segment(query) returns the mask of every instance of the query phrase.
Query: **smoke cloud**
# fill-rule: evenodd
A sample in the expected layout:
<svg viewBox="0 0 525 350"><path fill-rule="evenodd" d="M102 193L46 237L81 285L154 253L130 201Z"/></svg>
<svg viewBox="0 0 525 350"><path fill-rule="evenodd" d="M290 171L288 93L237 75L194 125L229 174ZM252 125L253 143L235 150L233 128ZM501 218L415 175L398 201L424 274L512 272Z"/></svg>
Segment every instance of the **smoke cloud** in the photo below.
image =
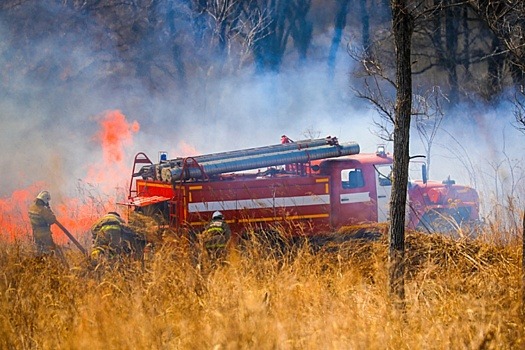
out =
<svg viewBox="0 0 525 350"><path fill-rule="evenodd" d="M369 105L355 97L351 89L354 82L351 73L353 63L344 50L340 51L333 80L328 77L326 59L330 43L330 33L321 33L313 42L316 54L300 67L284 65L279 74L255 75L252 66L232 74L218 76L202 74L187 75L187 86L159 93L131 78L113 82L106 72L119 70L119 66L109 67L99 57L114 56L114 52L102 52L94 44L97 31L89 32L90 24L86 32L65 34L58 29L34 38L25 44L28 55L36 55L34 61L45 60L55 62L47 75L17 64L15 53L21 52L15 40L4 42L1 48L0 66L4 68L1 83L3 92L0 96L0 148L3 154L0 165L3 170L0 197L9 197L16 189L28 187L35 183L45 183L58 198L78 195L79 181L103 192L119 188L127 188L134 156L138 152L144 152L156 161L159 151L167 151L170 158L241 149L279 143L280 135L285 134L294 139L335 136L342 142L355 141L361 144L361 152L374 152L377 144L384 143L375 133L374 122L380 118ZM520 193L522 156L517 146L521 136L512 125L512 105L502 105L493 109L469 106L447 114L432 149L431 177L442 180L450 176L458 182L478 187L484 192L504 191ZM126 133L126 139L119 143L118 156L107 154L100 136L104 115L118 110L133 129L118 130L115 124L107 130ZM424 149L414 128L412 132L411 153L420 155ZM13 34L12 22L0 18L0 36L6 38Z"/></svg>

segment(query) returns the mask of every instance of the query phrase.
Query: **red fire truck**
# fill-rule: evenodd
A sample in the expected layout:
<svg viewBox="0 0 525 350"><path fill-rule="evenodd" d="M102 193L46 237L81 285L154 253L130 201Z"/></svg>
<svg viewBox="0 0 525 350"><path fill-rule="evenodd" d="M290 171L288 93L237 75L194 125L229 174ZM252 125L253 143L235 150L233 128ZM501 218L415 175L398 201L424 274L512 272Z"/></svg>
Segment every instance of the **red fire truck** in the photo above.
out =
<svg viewBox="0 0 525 350"><path fill-rule="evenodd" d="M158 163L154 163L143 153L136 154L130 184L128 205L147 215L160 217L176 231L200 230L210 219L213 212L221 211L234 232L238 234L248 229L281 229L293 235L314 235L331 232L347 226L388 221L391 186L390 175L393 161L392 156L381 147L375 153L361 154L359 145L355 142L341 143L335 137L327 137L199 156L169 159L161 152ZM479 203L477 192L470 187L458 185L449 180L443 182L429 181L423 176L422 180L410 182L408 192L407 227L434 231L440 229L438 224L446 223L447 228L478 220Z"/></svg>

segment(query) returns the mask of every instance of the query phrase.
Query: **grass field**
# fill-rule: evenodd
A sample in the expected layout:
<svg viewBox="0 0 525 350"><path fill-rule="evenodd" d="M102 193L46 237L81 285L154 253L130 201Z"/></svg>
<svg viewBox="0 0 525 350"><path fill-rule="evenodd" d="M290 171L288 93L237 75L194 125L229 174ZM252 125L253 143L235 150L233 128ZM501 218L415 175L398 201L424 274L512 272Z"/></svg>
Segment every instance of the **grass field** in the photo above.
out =
<svg viewBox="0 0 525 350"><path fill-rule="evenodd" d="M282 257L255 240L241 252L232 253L226 263L214 269L205 264L197 265L184 241L172 241L151 251L144 263L126 262L112 268L94 268L75 250L65 250L69 266L65 266L54 260L39 261L32 257L28 243L0 242L0 348L5 349L517 349L525 347L525 331L520 317L521 297L521 240L500 240L488 235L474 240L454 239L441 236L411 233L407 235L406 310L403 314L392 307L388 294L388 242L384 235L374 242L346 241L326 243L314 250L307 246L301 246Z"/></svg>

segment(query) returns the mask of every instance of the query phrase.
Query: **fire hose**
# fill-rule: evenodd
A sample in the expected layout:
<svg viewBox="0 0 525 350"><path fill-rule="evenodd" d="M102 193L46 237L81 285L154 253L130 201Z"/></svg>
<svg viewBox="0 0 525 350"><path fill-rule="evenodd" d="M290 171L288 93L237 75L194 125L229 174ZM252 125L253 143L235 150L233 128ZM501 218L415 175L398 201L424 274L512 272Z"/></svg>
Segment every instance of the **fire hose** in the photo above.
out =
<svg viewBox="0 0 525 350"><path fill-rule="evenodd" d="M75 238L60 222L56 221L55 223L68 237L83 254L87 256L87 252L85 249Z"/></svg>

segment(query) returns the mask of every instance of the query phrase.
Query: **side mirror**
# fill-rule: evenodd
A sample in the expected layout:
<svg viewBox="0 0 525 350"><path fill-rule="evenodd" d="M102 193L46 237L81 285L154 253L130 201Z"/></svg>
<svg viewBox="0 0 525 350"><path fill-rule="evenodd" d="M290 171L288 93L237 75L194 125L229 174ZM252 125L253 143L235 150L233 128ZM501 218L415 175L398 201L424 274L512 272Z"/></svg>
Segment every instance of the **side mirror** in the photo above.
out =
<svg viewBox="0 0 525 350"><path fill-rule="evenodd" d="M427 167L425 163L422 164L422 170L421 168L422 174L422 180L424 184L426 184L428 179L427 176Z"/></svg>

